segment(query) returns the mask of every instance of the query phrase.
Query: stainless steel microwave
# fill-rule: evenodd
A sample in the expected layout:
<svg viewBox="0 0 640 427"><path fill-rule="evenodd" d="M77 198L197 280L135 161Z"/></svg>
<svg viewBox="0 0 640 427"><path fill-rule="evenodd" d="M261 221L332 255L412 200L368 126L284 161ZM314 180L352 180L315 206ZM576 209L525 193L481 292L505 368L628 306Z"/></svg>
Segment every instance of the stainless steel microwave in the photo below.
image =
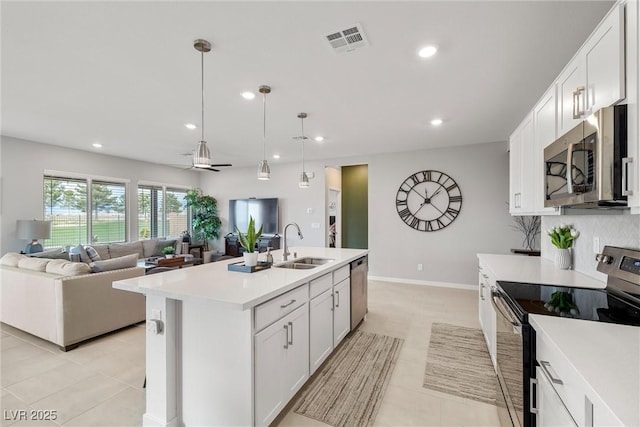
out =
<svg viewBox="0 0 640 427"><path fill-rule="evenodd" d="M628 187L628 170L630 161L627 157L627 113L626 104L600 109L544 149L544 169L545 207L558 206L582 208L605 207L627 207L627 196L631 194Z"/></svg>

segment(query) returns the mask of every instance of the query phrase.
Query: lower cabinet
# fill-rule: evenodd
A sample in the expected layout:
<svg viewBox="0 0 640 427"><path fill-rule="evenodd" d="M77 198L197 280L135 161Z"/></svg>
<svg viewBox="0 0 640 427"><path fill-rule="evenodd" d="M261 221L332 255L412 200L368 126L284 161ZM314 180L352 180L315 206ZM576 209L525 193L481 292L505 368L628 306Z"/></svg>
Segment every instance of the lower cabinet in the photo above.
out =
<svg viewBox="0 0 640 427"><path fill-rule="evenodd" d="M334 342L333 338L334 332L333 324L334 318L334 298L332 289L328 289L323 293L311 300L309 305L310 317L310 357L309 364L310 374L311 376L331 353L334 347Z"/></svg>
<svg viewBox="0 0 640 427"><path fill-rule="evenodd" d="M497 353L496 346L496 315L492 303L492 282L495 282L488 273L487 269L480 265L479 270L479 285L478 304L479 320L481 327L490 356L495 370Z"/></svg>
<svg viewBox="0 0 640 427"><path fill-rule="evenodd" d="M340 343L350 331L351 324L350 307L350 281L348 278L335 285L334 286L334 320L333 327L334 347Z"/></svg>
<svg viewBox="0 0 640 427"><path fill-rule="evenodd" d="M284 407L292 396L299 390L309 377L309 307L306 303L261 331L255 335L255 421L256 425L268 425Z"/></svg>
<svg viewBox="0 0 640 427"><path fill-rule="evenodd" d="M536 399L537 405L536 414L537 426L564 426L568 427L577 425L575 421L554 389L550 381L540 367L536 367L536 380L532 379L536 384Z"/></svg>

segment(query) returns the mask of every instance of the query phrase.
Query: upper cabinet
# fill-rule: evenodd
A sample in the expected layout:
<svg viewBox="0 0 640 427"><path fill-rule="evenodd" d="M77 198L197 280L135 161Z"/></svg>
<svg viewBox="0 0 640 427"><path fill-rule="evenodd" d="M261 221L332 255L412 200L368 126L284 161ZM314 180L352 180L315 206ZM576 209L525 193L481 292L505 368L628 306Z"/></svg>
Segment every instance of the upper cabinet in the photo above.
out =
<svg viewBox="0 0 640 427"><path fill-rule="evenodd" d="M599 109L616 103L625 97L625 77L624 4L617 4L603 20L573 59L565 68L557 81L559 97L558 102L558 134L563 135L588 116Z"/></svg>
<svg viewBox="0 0 640 427"><path fill-rule="evenodd" d="M516 129L510 137L510 197L509 206L511 215L549 215L561 213L558 208L544 208L545 189L543 152L545 148L600 108L620 103L628 104L628 156L632 159L626 167L627 187L632 190L628 203L632 213L640 213L640 169L639 165L640 143L638 124L640 120L638 77L638 48L640 44L638 25L640 14L637 1L619 1L608 13L574 57Z"/></svg>

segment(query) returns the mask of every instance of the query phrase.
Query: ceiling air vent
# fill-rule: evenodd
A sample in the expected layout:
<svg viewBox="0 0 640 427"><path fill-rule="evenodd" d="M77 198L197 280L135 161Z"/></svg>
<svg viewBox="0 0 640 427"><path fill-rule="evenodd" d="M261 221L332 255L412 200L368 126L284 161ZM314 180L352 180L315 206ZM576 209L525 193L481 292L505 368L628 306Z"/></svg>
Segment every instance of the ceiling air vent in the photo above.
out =
<svg viewBox="0 0 640 427"><path fill-rule="evenodd" d="M346 29L334 32L326 36L326 38L334 51L338 53L350 51L369 45L362 28L361 24L355 24Z"/></svg>

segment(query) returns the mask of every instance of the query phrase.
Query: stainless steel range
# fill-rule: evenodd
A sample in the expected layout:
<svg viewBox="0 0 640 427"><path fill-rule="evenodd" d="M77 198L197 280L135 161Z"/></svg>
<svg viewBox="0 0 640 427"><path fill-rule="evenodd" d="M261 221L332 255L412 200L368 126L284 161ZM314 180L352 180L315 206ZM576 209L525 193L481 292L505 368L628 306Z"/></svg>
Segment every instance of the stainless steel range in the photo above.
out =
<svg viewBox="0 0 640 427"><path fill-rule="evenodd" d="M541 284L497 281L497 287L492 293L492 302L496 311L497 327L497 372L502 394L502 419L504 424L527 427L536 425L535 414L530 410L532 397L529 388L530 378L535 378L536 357L535 348L535 332L528 322L528 315L533 314L554 316L636 326L640 326L640 250L628 249L606 246L602 254L596 256L597 270L607 274L607 285L605 289L594 289L556 286Z"/></svg>

